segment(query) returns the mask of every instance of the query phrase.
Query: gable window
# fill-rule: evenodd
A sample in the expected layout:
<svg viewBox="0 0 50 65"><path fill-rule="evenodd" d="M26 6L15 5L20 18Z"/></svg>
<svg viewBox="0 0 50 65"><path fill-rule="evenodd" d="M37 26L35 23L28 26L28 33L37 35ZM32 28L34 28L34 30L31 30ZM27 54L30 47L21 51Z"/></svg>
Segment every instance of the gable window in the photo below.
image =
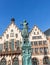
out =
<svg viewBox="0 0 50 65"><path fill-rule="evenodd" d="M38 36L38 39L42 39L42 37L40 36Z"/></svg>
<svg viewBox="0 0 50 65"><path fill-rule="evenodd" d="M34 36L36 34L34 31Z"/></svg>
<svg viewBox="0 0 50 65"><path fill-rule="evenodd" d="M39 34L39 32L36 33Z"/></svg>
<svg viewBox="0 0 50 65"><path fill-rule="evenodd" d="M42 37L40 36L32 36L32 39L42 39Z"/></svg>
<svg viewBox="0 0 50 65"><path fill-rule="evenodd" d="M13 29L11 29L11 32L13 32Z"/></svg>
<svg viewBox="0 0 50 65"><path fill-rule="evenodd" d="M32 39L36 39L36 36L32 36Z"/></svg>
<svg viewBox="0 0 50 65"><path fill-rule="evenodd" d="M16 39L18 36L18 34L16 34Z"/></svg>
<svg viewBox="0 0 50 65"><path fill-rule="evenodd" d="M7 34L6 36L7 40L9 38L9 34Z"/></svg>
<svg viewBox="0 0 50 65"><path fill-rule="evenodd" d="M37 31L37 29L34 30Z"/></svg>
<svg viewBox="0 0 50 65"><path fill-rule="evenodd" d="M14 33L10 33L10 37L14 37Z"/></svg>

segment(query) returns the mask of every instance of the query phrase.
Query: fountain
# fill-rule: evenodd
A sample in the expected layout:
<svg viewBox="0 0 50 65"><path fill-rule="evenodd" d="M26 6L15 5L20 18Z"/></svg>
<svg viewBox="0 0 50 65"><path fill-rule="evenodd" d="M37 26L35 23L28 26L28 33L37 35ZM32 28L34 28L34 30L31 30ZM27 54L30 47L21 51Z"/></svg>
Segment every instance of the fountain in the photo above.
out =
<svg viewBox="0 0 50 65"><path fill-rule="evenodd" d="M31 57L32 53L31 44L29 40L29 36L28 29L28 24L25 20L22 24L23 28L21 33L22 35L22 65L32 65L32 61Z"/></svg>

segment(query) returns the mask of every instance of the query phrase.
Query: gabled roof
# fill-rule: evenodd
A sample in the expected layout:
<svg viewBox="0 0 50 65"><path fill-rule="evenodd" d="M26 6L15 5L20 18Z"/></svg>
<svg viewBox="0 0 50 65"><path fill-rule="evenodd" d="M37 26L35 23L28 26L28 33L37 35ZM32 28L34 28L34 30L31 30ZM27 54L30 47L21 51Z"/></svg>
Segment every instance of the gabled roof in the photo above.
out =
<svg viewBox="0 0 50 65"><path fill-rule="evenodd" d="M44 34L37 25L34 25L32 29L29 33L30 34L34 28L35 27L36 27Z"/></svg>
<svg viewBox="0 0 50 65"><path fill-rule="evenodd" d="M12 17L11 22L8 26L3 33L2 37L4 34L5 32L6 34L6 32L10 25L11 27L11 24L14 24L17 29L21 32L19 28L17 27L15 23L15 19L13 18Z"/></svg>
<svg viewBox="0 0 50 65"><path fill-rule="evenodd" d="M46 37L46 35L44 34L44 32L41 31L38 27L38 26L34 25L34 27L32 28L32 30L30 31L29 35L32 34L32 31L34 32L36 32L36 31L34 31L35 26L38 29L37 32L41 32ZM39 30L39 31L38 31ZM37 35L37 34L36 35ZM38 34L39 35L39 34Z"/></svg>
<svg viewBox="0 0 50 65"><path fill-rule="evenodd" d="M50 28L48 29L43 33L47 36L50 36Z"/></svg>

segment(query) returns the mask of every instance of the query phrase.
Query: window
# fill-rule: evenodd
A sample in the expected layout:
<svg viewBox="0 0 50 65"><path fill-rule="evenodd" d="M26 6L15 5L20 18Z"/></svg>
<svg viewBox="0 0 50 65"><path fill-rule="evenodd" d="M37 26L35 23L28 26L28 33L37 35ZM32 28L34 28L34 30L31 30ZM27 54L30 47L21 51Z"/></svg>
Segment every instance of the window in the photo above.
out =
<svg viewBox="0 0 50 65"><path fill-rule="evenodd" d="M9 38L9 34L7 34L6 36L7 40Z"/></svg>
<svg viewBox="0 0 50 65"><path fill-rule="evenodd" d="M40 36L38 36L38 39L42 39L42 37Z"/></svg>
<svg viewBox="0 0 50 65"><path fill-rule="evenodd" d="M15 43L15 47L16 49L19 48L19 41L18 39Z"/></svg>
<svg viewBox="0 0 50 65"><path fill-rule="evenodd" d="M36 39L36 36L32 36L32 39Z"/></svg>
<svg viewBox="0 0 50 65"><path fill-rule="evenodd" d="M18 36L18 34L16 34L16 39Z"/></svg>
<svg viewBox="0 0 50 65"><path fill-rule="evenodd" d="M19 47L19 40L16 41L17 47Z"/></svg>
<svg viewBox="0 0 50 65"><path fill-rule="evenodd" d="M32 61L32 65L39 65L39 62L37 58L33 58Z"/></svg>
<svg viewBox="0 0 50 65"><path fill-rule="evenodd" d="M38 48L35 48L35 53L38 53Z"/></svg>
<svg viewBox="0 0 50 65"><path fill-rule="evenodd" d="M0 44L0 53L3 49L3 44Z"/></svg>
<svg viewBox="0 0 50 65"><path fill-rule="evenodd" d="M14 39L11 39L10 43L9 41L9 49L12 51L14 51Z"/></svg>
<svg viewBox="0 0 50 65"><path fill-rule="evenodd" d="M33 41L32 40L31 45L33 45Z"/></svg>
<svg viewBox="0 0 50 65"><path fill-rule="evenodd" d="M17 57L16 56L13 60L12 65L19 65L19 61Z"/></svg>
<svg viewBox="0 0 50 65"><path fill-rule="evenodd" d="M14 39L11 39L11 49L13 52L14 48Z"/></svg>
<svg viewBox="0 0 50 65"><path fill-rule="evenodd" d="M45 56L43 59L43 64L49 64L49 60L48 56Z"/></svg>
<svg viewBox="0 0 50 65"><path fill-rule="evenodd" d="M11 51L11 42L9 42L9 48Z"/></svg>
<svg viewBox="0 0 50 65"><path fill-rule="evenodd" d="M36 33L39 34L39 32Z"/></svg>
<svg viewBox="0 0 50 65"><path fill-rule="evenodd" d="M11 32L13 32L13 29L11 29Z"/></svg>
<svg viewBox="0 0 50 65"><path fill-rule="evenodd" d="M44 54L47 54L48 52L48 47L44 47Z"/></svg>
<svg viewBox="0 0 50 65"><path fill-rule="evenodd" d="M43 41L43 44L46 45L47 43L47 41Z"/></svg>
<svg viewBox="0 0 50 65"><path fill-rule="evenodd" d="M8 51L8 42L7 40L4 44L4 47L5 51Z"/></svg>
<svg viewBox="0 0 50 65"><path fill-rule="evenodd" d="M43 48L40 48L40 53L43 53Z"/></svg>
<svg viewBox="0 0 50 65"><path fill-rule="evenodd" d="M1 60L1 65L6 65L6 60L7 59L3 58Z"/></svg>
<svg viewBox="0 0 50 65"><path fill-rule="evenodd" d="M4 43L4 50L6 47L6 43Z"/></svg>
<svg viewBox="0 0 50 65"><path fill-rule="evenodd" d="M34 45L38 45L36 40L34 43Z"/></svg>
<svg viewBox="0 0 50 65"><path fill-rule="evenodd" d="M10 37L14 37L14 33L10 33Z"/></svg>
<svg viewBox="0 0 50 65"><path fill-rule="evenodd" d="M34 36L36 34L34 31Z"/></svg>
<svg viewBox="0 0 50 65"><path fill-rule="evenodd" d="M32 39L42 39L42 37L40 36L32 36Z"/></svg>
<svg viewBox="0 0 50 65"><path fill-rule="evenodd" d="M35 49L33 47L32 49L32 53L34 53Z"/></svg>
<svg viewBox="0 0 50 65"><path fill-rule="evenodd" d="M42 41L39 41L39 45L42 45Z"/></svg>
<svg viewBox="0 0 50 65"><path fill-rule="evenodd" d="M8 51L8 41L6 41L6 51Z"/></svg>
<svg viewBox="0 0 50 65"><path fill-rule="evenodd" d="M37 29L34 30L37 31Z"/></svg>

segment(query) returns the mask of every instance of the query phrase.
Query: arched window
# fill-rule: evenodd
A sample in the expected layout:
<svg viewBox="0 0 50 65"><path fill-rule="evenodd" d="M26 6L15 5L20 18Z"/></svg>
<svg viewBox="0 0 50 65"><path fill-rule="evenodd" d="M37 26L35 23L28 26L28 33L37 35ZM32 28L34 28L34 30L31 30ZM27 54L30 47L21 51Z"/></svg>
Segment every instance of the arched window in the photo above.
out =
<svg viewBox="0 0 50 65"><path fill-rule="evenodd" d="M45 56L43 59L43 64L49 64L49 60L48 56Z"/></svg>
<svg viewBox="0 0 50 65"><path fill-rule="evenodd" d="M3 58L1 60L1 65L6 65L6 60L7 59Z"/></svg>
<svg viewBox="0 0 50 65"><path fill-rule="evenodd" d="M35 58L33 58L32 61L32 65L39 65L39 63L37 59Z"/></svg>
<svg viewBox="0 0 50 65"><path fill-rule="evenodd" d="M17 57L16 56L13 60L12 65L19 65L19 61Z"/></svg>

